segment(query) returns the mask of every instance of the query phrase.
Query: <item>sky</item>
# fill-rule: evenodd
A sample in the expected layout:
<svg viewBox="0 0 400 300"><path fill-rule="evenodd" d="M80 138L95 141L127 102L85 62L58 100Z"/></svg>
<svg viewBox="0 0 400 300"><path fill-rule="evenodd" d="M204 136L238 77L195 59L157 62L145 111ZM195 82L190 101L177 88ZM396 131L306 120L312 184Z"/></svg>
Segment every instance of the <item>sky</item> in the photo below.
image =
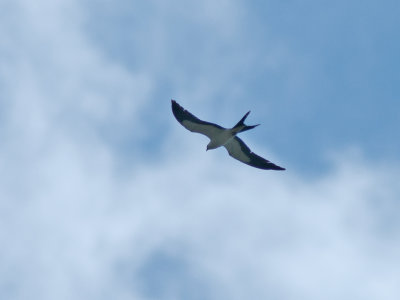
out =
<svg viewBox="0 0 400 300"><path fill-rule="evenodd" d="M400 184L400 140L397 135L400 124L400 63L399 2L394 0L308 1L232 1L38 0L0 0L0 299L189 299L308 299L400 299ZM249 110L248 124L262 124L255 129L241 134L241 138L258 154L287 169L283 172L258 170L232 159L223 148L205 152L208 138L188 132L173 118L170 99L175 100L198 117L227 127L232 126Z"/></svg>

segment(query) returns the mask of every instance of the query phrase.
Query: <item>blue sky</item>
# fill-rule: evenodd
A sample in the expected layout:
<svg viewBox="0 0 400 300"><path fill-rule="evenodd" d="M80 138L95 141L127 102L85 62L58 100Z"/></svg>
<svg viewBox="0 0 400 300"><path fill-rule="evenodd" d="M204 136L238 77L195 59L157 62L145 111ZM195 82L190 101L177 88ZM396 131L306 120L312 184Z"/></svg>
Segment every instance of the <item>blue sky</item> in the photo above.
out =
<svg viewBox="0 0 400 300"><path fill-rule="evenodd" d="M254 133L260 139L267 134L270 139L274 139L272 147L285 155L293 167L320 169L324 159L319 155L333 148L345 148L352 144L363 149L366 155L374 159L396 158L400 146L393 129L400 124L395 107L399 90L396 80L399 76L399 63L395 58L400 49L397 27L397 14L400 5L394 1L375 2L343 1L328 2L320 1L265 1L245 3L225 2L221 4L184 4L172 3L155 5L152 1L142 5L133 2L117 7L107 1L93 9L100 14L92 14L87 26L95 43L101 46L105 54L131 70L155 73L155 98L162 98L167 93L180 100L182 96L176 89L184 86L193 91L197 89L214 90L202 101L211 102L216 111L211 117L220 116L219 110L231 111L225 122L229 124L248 108L256 110L264 125L263 132ZM182 82L176 82L176 76L183 77ZM186 98L181 100L187 102L192 100ZM177 9L169 9L174 4Z"/></svg>
<svg viewBox="0 0 400 300"><path fill-rule="evenodd" d="M399 299L400 227L397 214L400 208L399 119L399 4L395 1L129 1L3 0L0 4L0 233L0 298L8 299ZM263 124L241 135L255 152L288 169L284 172L270 172L251 168L230 158L224 149L205 152L207 138L188 132L173 119L170 107L171 97L200 118L227 126L233 125L250 109L248 124Z"/></svg>

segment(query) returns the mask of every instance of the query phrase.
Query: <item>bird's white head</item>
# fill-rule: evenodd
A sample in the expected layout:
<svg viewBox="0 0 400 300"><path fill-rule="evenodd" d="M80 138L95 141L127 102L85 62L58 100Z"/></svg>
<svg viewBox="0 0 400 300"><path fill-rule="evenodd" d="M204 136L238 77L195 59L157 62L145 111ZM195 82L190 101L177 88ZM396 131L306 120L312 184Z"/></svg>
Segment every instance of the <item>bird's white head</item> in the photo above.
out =
<svg viewBox="0 0 400 300"><path fill-rule="evenodd" d="M207 146L206 151L211 150L216 148L215 143L214 145L212 141L210 141L210 142Z"/></svg>

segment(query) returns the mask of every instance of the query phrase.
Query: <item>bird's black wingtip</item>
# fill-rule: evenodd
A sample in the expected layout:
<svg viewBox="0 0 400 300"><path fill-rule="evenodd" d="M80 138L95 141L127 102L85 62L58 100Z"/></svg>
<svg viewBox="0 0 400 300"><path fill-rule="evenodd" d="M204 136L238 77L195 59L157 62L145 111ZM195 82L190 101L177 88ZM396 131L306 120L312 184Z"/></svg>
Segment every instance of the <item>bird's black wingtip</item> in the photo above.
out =
<svg viewBox="0 0 400 300"><path fill-rule="evenodd" d="M282 171L287 170L285 168L275 165L270 168L270 169L278 171Z"/></svg>
<svg viewBox="0 0 400 300"><path fill-rule="evenodd" d="M179 109L183 109L182 108L174 99L171 99L171 103L172 109L174 112L178 111Z"/></svg>
<svg viewBox="0 0 400 300"><path fill-rule="evenodd" d="M173 99L171 99L171 103L172 109L173 114L177 120L178 120L181 124L183 120L188 119L189 115L190 115L189 113L185 111L185 109L181 106Z"/></svg>

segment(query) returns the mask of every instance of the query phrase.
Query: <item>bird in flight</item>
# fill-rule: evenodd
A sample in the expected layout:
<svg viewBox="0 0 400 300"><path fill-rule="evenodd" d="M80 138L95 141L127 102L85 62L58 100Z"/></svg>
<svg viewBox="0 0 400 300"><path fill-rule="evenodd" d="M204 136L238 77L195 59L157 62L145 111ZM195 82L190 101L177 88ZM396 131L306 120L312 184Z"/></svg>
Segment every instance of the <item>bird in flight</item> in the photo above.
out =
<svg viewBox="0 0 400 300"><path fill-rule="evenodd" d="M199 119L181 106L175 101L175 100L171 100L173 114L179 123L184 127L190 131L200 133L207 136L210 140L206 150L215 149L223 145L227 150L230 156L244 163L256 168L268 170L286 170L263 158L252 152L249 148L237 135L237 134L254 128L260 124L249 126L243 123L251 111L246 113L242 119L232 128L225 128L213 123L207 122Z"/></svg>

